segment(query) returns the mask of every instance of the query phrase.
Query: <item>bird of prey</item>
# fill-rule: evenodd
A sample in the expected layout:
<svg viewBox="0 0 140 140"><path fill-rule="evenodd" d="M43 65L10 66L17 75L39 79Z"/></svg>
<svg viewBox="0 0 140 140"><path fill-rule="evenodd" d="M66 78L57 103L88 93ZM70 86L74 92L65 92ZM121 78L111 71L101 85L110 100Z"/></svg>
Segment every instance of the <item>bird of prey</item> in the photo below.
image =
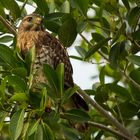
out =
<svg viewBox="0 0 140 140"><path fill-rule="evenodd" d="M20 24L18 29L17 40L17 46L20 50L23 56L34 46L36 51L35 60L33 66L33 70L34 68L36 72L35 72L33 80L33 84L41 83L45 82L45 78L43 74L41 74L43 70L43 64L49 64L54 70L60 63L64 63L64 83L66 87L73 87L74 85L72 76L73 72L72 67L66 50L62 45L59 40L46 31L43 25L43 18L39 15L34 13L24 17ZM72 99L74 104L76 108L82 108L86 110L88 110L88 107L86 103L81 96L80 96L76 93L72 95Z"/></svg>

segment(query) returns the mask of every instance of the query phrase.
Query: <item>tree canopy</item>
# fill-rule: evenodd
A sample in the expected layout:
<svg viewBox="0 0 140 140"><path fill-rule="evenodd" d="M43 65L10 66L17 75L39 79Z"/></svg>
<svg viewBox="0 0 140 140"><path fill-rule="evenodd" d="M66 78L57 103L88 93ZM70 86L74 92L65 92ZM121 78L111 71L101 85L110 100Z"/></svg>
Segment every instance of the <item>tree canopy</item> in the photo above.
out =
<svg viewBox="0 0 140 140"><path fill-rule="evenodd" d="M139 54L140 46L140 0L0 0L0 139L3 140L73 140L101 140L99 139L107 140L111 139L112 140L124 139L129 140L136 140L140 139L140 58ZM44 73L49 82L42 86L38 94L35 94L30 91L33 76L31 68L35 51L33 47L26 56L25 60L22 59L16 47L16 32L20 21L27 13L27 6L34 8L36 12L44 17L44 27L51 32L54 36L58 37L61 42L66 48L70 47L74 47L80 56L71 55L71 59L76 59L85 63L91 63L91 65L97 65L99 76L99 82L93 84L92 89L83 90L77 85L66 90L64 88L64 84L63 80L64 74L64 65L60 64L55 71L48 65L44 65ZM78 109L72 109L64 112L60 111L63 105L76 91L82 96L89 105L89 110L88 112ZM84 123L89 127L83 133L75 129L70 122L80 124ZM78 34L82 39L79 46L72 46L73 42L75 41ZM48 111L46 107L50 108L50 99L54 102L52 110ZM88 33L90 35L91 39L84 35L84 33ZM106 78L110 78L112 82L108 82Z"/></svg>

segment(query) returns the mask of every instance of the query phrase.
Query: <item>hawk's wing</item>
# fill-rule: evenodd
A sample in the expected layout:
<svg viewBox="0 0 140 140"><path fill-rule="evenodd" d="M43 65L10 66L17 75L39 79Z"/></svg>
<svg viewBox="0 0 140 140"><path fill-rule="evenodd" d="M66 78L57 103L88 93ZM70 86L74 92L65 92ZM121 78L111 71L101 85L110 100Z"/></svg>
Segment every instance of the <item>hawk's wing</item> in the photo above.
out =
<svg viewBox="0 0 140 140"><path fill-rule="evenodd" d="M64 63L64 80L65 86L70 87L70 86L74 86L72 75L73 73L72 67L70 62L69 57L66 50L60 43L57 39L52 36L47 32L45 32L45 34L41 37L39 38L42 38L42 45L38 51L37 55L36 64L37 64L36 67L40 63L42 64L47 63L51 65L54 69L56 68L58 64L63 63ZM86 103L79 95L75 93L72 97L75 104L77 108L81 107L85 109L86 110L88 110L88 107Z"/></svg>
<svg viewBox="0 0 140 140"><path fill-rule="evenodd" d="M60 43L57 39L52 36L47 32L45 30L45 32L40 34L39 37L42 41L40 41L39 47L37 49L37 54L35 62L35 67L38 68L39 68L41 64L42 65L46 63L50 65L51 65L55 70L58 65L58 64L63 63L64 63L64 79L65 85L69 86L73 86L73 81L72 76L73 72L71 64L67 53L66 50Z"/></svg>

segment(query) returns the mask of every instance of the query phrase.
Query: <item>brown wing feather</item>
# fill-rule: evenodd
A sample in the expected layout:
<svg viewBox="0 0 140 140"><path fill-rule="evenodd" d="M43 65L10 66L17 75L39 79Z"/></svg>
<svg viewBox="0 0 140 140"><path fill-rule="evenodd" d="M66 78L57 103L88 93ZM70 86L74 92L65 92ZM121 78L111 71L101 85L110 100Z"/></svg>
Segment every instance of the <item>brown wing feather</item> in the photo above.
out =
<svg viewBox="0 0 140 140"><path fill-rule="evenodd" d="M36 47L36 53L35 68L38 68L45 63L47 63L49 64L55 69L59 63L64 63L65 75L64 74L65 80L65 84L71 86L73 86L73 82L72 75L73 72L71 64L69 60L68 55L66 51L56 38L55 38L48 33L49 32L43 31L29 31L31 32L21 33L18 37L17 42L17 46L21 48L22 53L26 53L29 49L35 45Z"/></svg>
<svg viewBox="0 0 140 140"><path fill-rule="evenodd" d="M45 32L45 34L43 38L44 38L43 48L42 49L46 50L47 53L47 50L49 55L50 55L53 64L53 68L56 69L56 67L59 65L57 64L64 63L64 68L65 72L64 79L66 85L73 86L73 81L72 76L73 72L71 64L67 53L65 49L60 43L57 39L52 36L47 32ZM49 42L48 40L49 37ZM46 47L47 46L49 47ZM47 55L46 56L47 58Z"/></svg>

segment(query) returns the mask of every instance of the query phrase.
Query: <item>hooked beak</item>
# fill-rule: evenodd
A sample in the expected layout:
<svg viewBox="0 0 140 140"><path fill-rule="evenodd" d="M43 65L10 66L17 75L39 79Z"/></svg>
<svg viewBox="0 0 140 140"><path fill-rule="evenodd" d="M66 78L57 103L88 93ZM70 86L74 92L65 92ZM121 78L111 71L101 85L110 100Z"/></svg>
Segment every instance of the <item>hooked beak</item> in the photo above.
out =
<svg viewBox="0 0 140 140"><path fill-rule="evenodd" d="M43 20L41 17L38 17L34 19L33 23L38 25L42 24Z"/></svg>

